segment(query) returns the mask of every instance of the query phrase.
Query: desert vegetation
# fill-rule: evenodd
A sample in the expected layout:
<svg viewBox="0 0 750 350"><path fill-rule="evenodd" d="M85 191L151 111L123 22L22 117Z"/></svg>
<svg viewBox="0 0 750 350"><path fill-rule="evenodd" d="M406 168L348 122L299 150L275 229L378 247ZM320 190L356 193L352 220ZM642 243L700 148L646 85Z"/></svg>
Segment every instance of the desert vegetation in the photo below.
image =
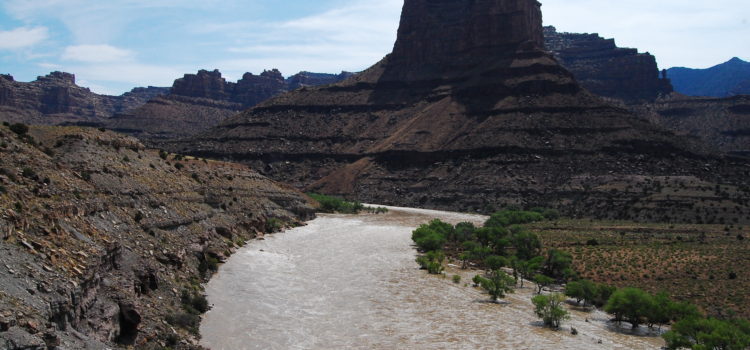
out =
<svg viewBox="0 0 750 350"><path fill-rule="evenodd" d="M671 281L673 286L688 286L677 279L665 279L665 273L678 267L690 271L689 280L696 283L702 274L711 274L707 280L717 282L744 283L742 272L748 270L730 262L740 260L747 264L747 253L742 251L744 236L733 232L734 226L718 227L713 226L641 224L621 222L604 224L591 221L560 219L556 212L535 209L531 211L505 210L491 215L481 228L469 223L460 223L454 226L436 219L413 230L412 239L420 253L417 260L422 268L433 274L442 274L444 260L449 259L460 262L462 268L474 267L483 272L472 279L474 287L482 287L494 302L503 297L526 279L536 283L536 295L531 299L535 313L547 327L558 329L570 315L564 306L567 296L584 309L600 308L612 315L612 322L619 324L626 322L634 329L644 326L654 329L672 324L672 329L662 335L670 349L746 349L750 341L749 321L737 318L728 305L694 304L690 294L650 282ZM545 288L554 285L564 285L564 293L544 293ZM720 249L739 254L733 256L720 253ZM729 295L746 293L729 288ZM715 310L723 310L724 314L715 315ZM650 263L657 268L648 268Z"/></svg>
<svg viewBox="0 0 750 350"><path fill-rule="evenodd" d="M337 197L314 193L308 193L307 195L311 198L320 203L319 212L330 213L356 214L365 209L364 205L358 202L350 202Z"/></svg>

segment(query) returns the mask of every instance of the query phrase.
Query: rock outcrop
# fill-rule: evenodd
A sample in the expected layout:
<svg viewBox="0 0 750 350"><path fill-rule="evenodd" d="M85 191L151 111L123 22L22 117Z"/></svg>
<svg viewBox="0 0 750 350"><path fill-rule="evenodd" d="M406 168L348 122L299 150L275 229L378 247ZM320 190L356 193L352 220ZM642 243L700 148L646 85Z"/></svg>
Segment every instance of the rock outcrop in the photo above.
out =
<svg viewBox="0 0 750 350"><path fill-rule="evenodd" d="M641 101L652 101L661 96L667 95L673 91L670 81L666 76L661 76L654 56L648 53L639 53L637 49L623 48L617 47L614 39L605 39L596 34L559 33L554 26L546 26L544 30L545 46L563 66L573 73L576 79L583 87L600 96L624 100L631 103Z"/></svg>
<svg viewBox="0 0 750 350"><path fill-rule="evenodd" d="M668 73L672 80L676 91L682 94L692 96L717 97L727 97L744 93L750 93L750 63L736 57L724 63L705 69L695 69L680 67L676 67L668 69Z"/></svg>
<svg viewBox="0 0 750 350"><path fill-rule="evenodd" d="M320 73L315 73L303 71L296 74L290 77L286 80L288 90L293 90L304 87L312 87L332 84L341 81L354 75L354 73L342 71L339 75Z"/></svg>
<svg viewBox="0 0 750 350"><path fill-rule="evenodd" d="M256 105L270 98L300 87L323 85L340 81L352 74L346 73L335 75L303 72L286 79L277 69L263 71L259 76L246 72L238 82L227 82L218 70L210 71L202 70L195 74L188 74L175 81L170 94L156 98L130 112L117 114L102 125L107 128L134 136L153 144L166 140L194 135L216 125L243 110Z"/></svg>
<svg viewBox="0 0 750 350"><path fill-rule="evenodd" d="M77 86L74 74L59 72L53 72L46 76L42 76L30 83L16 82L11 75L0 75L0 120L8 121L50 125L66 123L83 122L97 122L108 118L114 114L127 111L140 106L150 99L168 92L168 88L137 88L132 91L121 96L110 96L95 94L88 89Z"/></svg>
<svg viewBox="0 0 750 350"><path fill-rule="evenodd" d="M722 152L734 155L750 156L750 96L737 96L726 98L702 98L674 94L645 105L634 105L629 107L638 113L649 117L653 122L682 135L693 137Z"/></svg>
<svg viewBox="0 0 750 350"><path fill-rule="evenodd" d="M176 151L249 163L273 178L304 188L375 203L486 212L509 204L553 206L571 216L674 221L750 220L750 211L743 191L748 168L743 160L725 159L702 151L702 146L655 125L586 91L542 46L541 5L535 0L503 0L447 1L406 0L394 52L364 72L334 85L296 90L263 103L194 138L164 144ZM730 211L714 211L728 203L738 206ZM727 189L716 190L715 183L733 184Z"/></svg>
<svg viewBox="0 0 750 350"><path fill-rule="evenodd" d="M312 209L305 196L287 186L276 183L241 165L187 158L147 149L135 139L107 131L69 127L32 127L28 135L18 136L7 127L0 126L0 240L0 347L17 349L93 349L116 348L156 349L197 349L198 312L209 306L201 298L201 283L213 273L218 263L245 241L284 224L296 224L312 216Z"/></svg>

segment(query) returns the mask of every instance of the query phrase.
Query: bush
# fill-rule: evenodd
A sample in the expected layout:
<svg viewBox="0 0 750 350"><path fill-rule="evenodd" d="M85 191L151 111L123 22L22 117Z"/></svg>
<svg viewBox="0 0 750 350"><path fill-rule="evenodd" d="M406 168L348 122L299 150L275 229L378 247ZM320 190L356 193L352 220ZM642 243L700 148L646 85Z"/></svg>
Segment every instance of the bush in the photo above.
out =
<svg viewBox="0 0 750 350"><path fill-rule="evenodd" d="M508 265L508 261L509 260L504 257L495 255L494 255L487 257L484 261L484 262L488 269L493 270L499 270L499 269Z"/></svg>
<svg viewBox="0 0 750 350"><path fill-rule="evenodd" d="M459 275L453 275L452 279L453 283L458 284L460 284L461 280L461 276Z"/></svg>
<svg viewBox="0 0 750 350"><path fill-rule="evenodd" d="M166 316L166 321L171 325L185 329L194 334L198 334L201 319L199 315L195 315L190 313L177 313Z"/></svg>
<svg viewBox="0 0 750 350"><path fill-rule="evenodd" d="M319 210L325 213L332 213L355 214L359 213L360 211L364 209L364 205L358 202L349 202L337 197L336 197L313 193L309 193L307 195L322 205Z"/></svg>
<svg viewBox="0 0 750 350"><path fill-rule="evenodd" d="M447 242L447 238L441 233L435 230L428 225L422 225L412 232L412 239L420 250L427 252L428 251L441 250Z"/></svg>
<svg viewBox="0 0 750 350"><path fill-rule="evenodd" d="M504 210L491 215L491 217L484 224L485 227L506 227L511 225L531 223L544 220L544 216L538 212L526 211Z"/></svg>
<svg viewBox="0 0 750 350"><path fill-rule="evenodd" d="M174 164L174 167L178 170L180 170L184 168L184 165L181 163L178 162Z"/></svg>
<svg viewBox="0 0 750 350"><path fill-rule="evenodd" d="M604 308L606 312L614 315L615 319L618 323L624 320L630 322L633 328L637 328L649 315L651 310L656 306L653 297L641 289L631 287L619 289L612 294Z"/></svg>
<svg viewBox="0 0 750 350"><path fill-rule="evenodd" d="M570 318L569 314L562 305L565 299L564 295L557 293L545 295L540 294L533 297L532 302L535 307L535 314L543 320L544 325L555 329L559 329L562 321Z"/></svg>
<svg viewBox="0 0 750 350"><path fill-rule="evenodd" d="M29 130L28 126L24 124L20 123L16 123L9 126L9 129L13 132L20 136L26 135Z"/></svg>
<svg viewBox="0 0 750 350"><path fill-rule="evenodd" d="M32 179L36 177L36 174L34 170L30 168L26 167L22 169L22 176L28 178Z"/></svg>
<svg viewBox="0 0 750 350"><path fill-rule="evenodd" d="M5 194L7 191L5 187L6 186L0 185L0 194Z"/></svg>
<svg viewBox="0 0 750 350"><path fill-rule="evenodd" d="M160 150L159 153L159 157L164 160L166 160L168 157L168 153L166 151Z"/></svg>
<svg viewBox="0 0 750 350"><path fill-rule="evenodd" d="M445 254L441 251L429 251L427 254L420 256L416 259L417 263L419 264L421 269L425 269L431 274L441 274L444 268L443 268L442 264L445 258Z"/></svg>
<svg viewBox="0 0 750 350"><path fill-rule="evenodd" d="M702 349L714 349L743 350L750 347L750 322L743 320L720 320L712 318L702 318L694 317L679 321L672 326L672 330L663 335L669 349L679 349L683 348Z"/></svg>
<svg viewBox="0 0 750 350"><path fill-rule="evenodd" d="M498 298L504 298L506 293L512 292L515 284L515 279L504 272L499 270L496 270L491 272L487 279L477 275L480 278L475 278L483 288L487 291L490 296L492 301L497 301Z"/></svg>

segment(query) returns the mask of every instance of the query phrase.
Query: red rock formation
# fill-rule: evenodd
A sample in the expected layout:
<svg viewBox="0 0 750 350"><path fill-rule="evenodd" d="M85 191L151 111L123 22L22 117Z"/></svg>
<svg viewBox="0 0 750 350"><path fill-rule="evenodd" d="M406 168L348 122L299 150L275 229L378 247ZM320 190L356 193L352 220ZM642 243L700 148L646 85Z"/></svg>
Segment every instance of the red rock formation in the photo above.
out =
<svg viewBox="0 0 750 350"><path fill-rule="evenodd" d="M596 34L558 33L555 27L549 26L544 28L545 47L553 54L564 67L571 71L582 86L592 92L601 96L620 99L631 102L638 101L652 101L658 97L666 95L673 91L670 81L666 77L660 78L655 57L647 53L638 53L638 49L620 48L616 46L614 39L605 39Z"/></svg>
<svg viewBox="0 0 750 350"><path fill-rule="evenodd" d="M199 155L249 162L269 175L302 188L347 196L368 202L461 210L489 210L509 204L555 206L571 215L659 220L693 220L714 215L707 202L695 203L696 198L672 193L666 202L660 195L663 188L694 187L705 181L746 181L740 167L730 161L702 153L700 147L585 91L553 57L541 48L541 12L537 0L503 0L449 1L407 0L394 52L369 69L342 82L324 87L300 89L267 101L192 139L167 144L170 148ZM744 221L749 210L744 203L740 214L726 214ZM693 204L688 210L680 207L684 201Z"/></svg>
<svg viewBox="0 0 750 350"><path fill-rule="evenodd" d="M101 121L117 113L127 111L141 105L151 98L167 92L164 88L152 88L133 91L122 96L106 96L93 93L87 88L83 88L76 85L74 75L69 73L54 72L29 83L18 82L8 75L0 76L0 119L7 121L54 125L64 123L83 122L88 123Z"/></svg>

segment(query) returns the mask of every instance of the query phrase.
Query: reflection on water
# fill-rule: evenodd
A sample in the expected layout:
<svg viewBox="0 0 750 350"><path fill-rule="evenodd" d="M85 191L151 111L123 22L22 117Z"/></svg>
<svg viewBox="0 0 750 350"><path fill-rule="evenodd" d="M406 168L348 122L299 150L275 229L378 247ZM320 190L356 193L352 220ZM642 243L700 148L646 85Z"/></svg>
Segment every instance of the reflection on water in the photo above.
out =
<svg viewBox="0 0 750 350"><path fill-rule="evenodd" d="M659 338L629 336L606 330L606 314L573 312L573 320L565 324L563 331L555 332L538 327L530 302L532 288L521 289L507 298L504 304L485 303L487 296L469 286L472 272L449 269L448 275L462 274L464 283L454 285L449 278L430 276L417 268L410 238L414 227L436 217L454 223L462 221L482 222L484 218L474 215L392 208L387 215L323 215L306 226L268 237L263 241L254 241L231 257L207 286L209 301L213 306L201 324L202 345L215 350L256 349L332 349L336 348L375 349L603 349L657 349L664 344ZM572 324L580 333L574 337L568 330Z"/></svg>

